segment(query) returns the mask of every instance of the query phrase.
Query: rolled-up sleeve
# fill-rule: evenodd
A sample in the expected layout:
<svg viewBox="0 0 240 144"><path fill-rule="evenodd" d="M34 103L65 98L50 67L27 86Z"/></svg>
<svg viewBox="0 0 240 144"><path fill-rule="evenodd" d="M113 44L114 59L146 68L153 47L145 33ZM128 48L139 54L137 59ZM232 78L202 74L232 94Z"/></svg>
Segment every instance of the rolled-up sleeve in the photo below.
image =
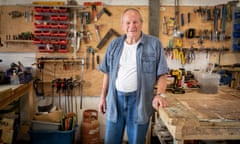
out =
<svg viewBox="0 0 240 144"><path fill-rule="evenodd" d="M168 73L169 69L168 68L167 62L165 57L164 48L163 50L162 46L160 42L160 48L159 46L160 52L159 56L160 54L160 59L158 64L157 75L157 76L161 76L160 75Z"/></svg>
<svg viewBox="0 0 240 144"><path fill-rule="evenodd" d="M102 61L99 66L98 68L101 72L105 73L109 73L109 66L110 68L109 61L110 63L109 59L110 53L109 55L112 43L110 44L109 45L106 51Z"/></svg>

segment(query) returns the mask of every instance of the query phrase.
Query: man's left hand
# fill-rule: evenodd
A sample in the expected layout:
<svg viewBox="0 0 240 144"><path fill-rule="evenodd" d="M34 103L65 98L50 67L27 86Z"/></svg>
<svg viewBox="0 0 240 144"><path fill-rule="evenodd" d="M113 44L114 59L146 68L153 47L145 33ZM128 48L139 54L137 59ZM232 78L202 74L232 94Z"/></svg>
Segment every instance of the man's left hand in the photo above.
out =
<svg viewBox="0 0 240 144"><path fill-rule="evenodd" d="M157 109L167 107L168 104L167 103L166 99L164 97L160 96L155 96L152 102L152 105L154 109L159 110Z"/></svg>

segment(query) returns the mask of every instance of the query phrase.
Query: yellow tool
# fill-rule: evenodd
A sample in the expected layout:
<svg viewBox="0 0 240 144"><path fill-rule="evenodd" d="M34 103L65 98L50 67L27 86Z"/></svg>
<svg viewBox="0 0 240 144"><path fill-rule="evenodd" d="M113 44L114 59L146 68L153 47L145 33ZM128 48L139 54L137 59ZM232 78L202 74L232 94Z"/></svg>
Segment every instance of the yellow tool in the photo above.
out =
<svg viewBox="0 0 240 144"><path fill-rule="evenodd" d="M173 78L174 76L174 82L172 92L176 94L177 93L181 93L181 94L185 93L185 91L181 84L182 82L183 75L185 74L184 71L186 70L182 69L183 70L177 69L179 70L171 70L170 73Z"/></svg>
<svg viewBox="0 0 240 144"><path fill-rule="evenodd" d="M183 51L184 50L180 50L178 57L181 64L186 64L186 60L185 55Z"/></svg>
<svg viewBox="0 0 240 144"><path fill-rule="evenodd" d="M178 60L181 64L186 64L186 60L184 51L182 49L174 48L172 54L172 59L174 59Z"/></svg>
<svg viewBox="0 0 240 144"><path fill-rule="evenodd" d="M36 1L32 2L32 4L41 5L54 5L52 6L59 5L64 5L64 2L62 1Z"/></svg>
<svg viewBox="0 0 240 144"><path fill-rule="evenodd" d="M175 47L178 48L182 48L183 46L183 39L181 38L175 38Z"/></svg>
<svg viewBox="0 0 240 144"><path fill-rule="evenodd" d="M179 52L177 48L174 48L172 54L172 59L177 59L178 61L179 57Z"/></svg>

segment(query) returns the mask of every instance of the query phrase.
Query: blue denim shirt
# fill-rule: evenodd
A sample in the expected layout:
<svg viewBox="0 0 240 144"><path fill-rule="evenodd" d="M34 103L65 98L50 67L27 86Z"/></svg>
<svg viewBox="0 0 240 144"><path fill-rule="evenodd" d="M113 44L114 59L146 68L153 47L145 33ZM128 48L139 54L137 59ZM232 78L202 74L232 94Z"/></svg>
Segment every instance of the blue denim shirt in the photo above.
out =
<svg viewBox="0 0 240 144"><path fill-rule="evenodd" d="M139 125L148 122L149 118L153 113L153 109L152 105L154 85L155 85L157 79L160 75L168 73L168 68L163 49L161 44L158 38L142 33L141 40L137 48L137 57L136 55L137 63L137 80L138 84L137 89L137 116L136 121ZM126 38L126 34L122 36L117 38L112 41L109 45L107 49L104 57L99 67L99 70L109 75L109 84L107 96L107 119L116 123L118 114L117 115L116 92L115 81L116 79L120 57L123 49L124 42Z"/></svg>

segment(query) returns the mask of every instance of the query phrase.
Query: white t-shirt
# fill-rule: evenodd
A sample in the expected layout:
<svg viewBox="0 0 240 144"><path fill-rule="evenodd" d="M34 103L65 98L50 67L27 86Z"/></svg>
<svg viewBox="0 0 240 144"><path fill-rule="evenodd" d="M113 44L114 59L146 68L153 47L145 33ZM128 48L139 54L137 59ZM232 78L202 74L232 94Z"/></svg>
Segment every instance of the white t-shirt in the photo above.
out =
<svg viewBox="0 0 240 144"><path fill-rule="evenodd" d="M116 88L118 91L127 92L132 92L137 90L137 72L136 53L137 47L140 41L140 39L138 42L132 45L127 44L125 41L124 46L124 47L121 55L119 65L118 72L116 80Z"/></svg>

